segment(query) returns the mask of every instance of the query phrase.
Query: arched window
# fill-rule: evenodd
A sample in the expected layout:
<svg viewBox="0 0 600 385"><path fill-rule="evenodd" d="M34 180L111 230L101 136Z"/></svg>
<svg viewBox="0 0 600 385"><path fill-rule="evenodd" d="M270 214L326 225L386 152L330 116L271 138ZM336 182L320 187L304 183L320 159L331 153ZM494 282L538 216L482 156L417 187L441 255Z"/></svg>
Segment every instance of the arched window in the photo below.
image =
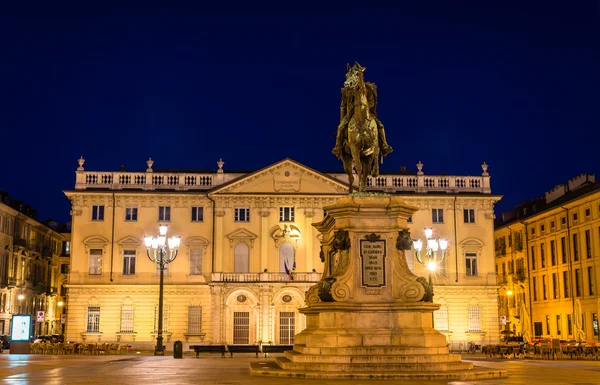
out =
<svg viewBox="0 0 600 385"><path fill-rule="evenodd" d="M245 273L249 272L249 247L244 243L238 243L234 249L234 272L239 273Z"/></svg>
<svg viewBox="0 0 600 385"><path fill-rule="evenodd" d="M292 245L288 243L283 243L280 247L280 272L291 273L294 267L295 262L294 249ZM286 269L287 266L287 271Z"/></svg>

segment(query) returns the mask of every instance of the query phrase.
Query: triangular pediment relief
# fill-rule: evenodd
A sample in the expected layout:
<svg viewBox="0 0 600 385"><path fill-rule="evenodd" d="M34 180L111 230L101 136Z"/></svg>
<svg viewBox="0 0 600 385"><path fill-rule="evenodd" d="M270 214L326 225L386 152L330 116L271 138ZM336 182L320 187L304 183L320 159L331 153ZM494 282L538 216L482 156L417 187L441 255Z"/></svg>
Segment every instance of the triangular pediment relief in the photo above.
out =
<svg viewBox="0 0 600 385"><path fill-rule="evenodd" d="M310 168L290 159L285 159L281 161L253 173L249 174L213 190L212 194L227 193L250 194L254 193L309 194L347 194L348 186L344 183Z"/></svg>
<svg viewBox="0 0 600 385"><path fill-rule="evenodd" d="M253 246L254 241L258 236L246 229L240 228L226 235L230 242L232 246L239 242L246 242L249 246Z"/></svg>
<svg viewBox="0 0 600 385"><path fill-rule="evenodd" d="M122 240L117 241L117 244L121 246L128 245L134 246L138 246L143 243L142 242L141 240L132 236L127 236L121 239Z"/></svg>

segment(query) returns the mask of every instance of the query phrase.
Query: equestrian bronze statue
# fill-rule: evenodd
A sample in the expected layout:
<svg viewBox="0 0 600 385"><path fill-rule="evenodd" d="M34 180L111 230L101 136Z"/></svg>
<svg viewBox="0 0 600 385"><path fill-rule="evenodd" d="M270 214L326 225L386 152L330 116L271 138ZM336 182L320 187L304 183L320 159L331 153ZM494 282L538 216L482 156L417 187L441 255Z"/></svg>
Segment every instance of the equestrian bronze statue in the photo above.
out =
<svg viewBox="0 0 600 385"><path fill-rule="evenodd" d="M364 81L364 72L366 68L356 63L351 67L347 66L346 80L342 89L342 100L340 110L340 122L338 126L335 146L332 152L337 158L342 160L344 169L348 176L350 187L349 192L352 193L354 180L353 166L356 170L359 183L358 192L366 192L367 178L370 175L376 178L379 174L379 156L383 162L383 157L392 152L392 148L387 144L384 127L377 117L377 91L376 84Z"/></svg>

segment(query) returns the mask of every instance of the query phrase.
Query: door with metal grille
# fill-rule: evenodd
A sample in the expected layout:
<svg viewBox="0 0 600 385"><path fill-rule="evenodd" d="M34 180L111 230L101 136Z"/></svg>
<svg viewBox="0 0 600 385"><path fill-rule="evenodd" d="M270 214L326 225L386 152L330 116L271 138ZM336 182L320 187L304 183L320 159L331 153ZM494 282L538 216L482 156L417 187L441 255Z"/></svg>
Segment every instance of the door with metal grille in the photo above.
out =
<svg viewBox="0 0 600 385"><path fill-rule="evenodd" d="M249 344L249 312L233 312L233 344Z"/></svg>
<svg viewBox="0 0 600 385"><path fill-rule="evenodd" d="M295 312L280 312L280 344L290 345L294 344L295 328Z"/></svg>

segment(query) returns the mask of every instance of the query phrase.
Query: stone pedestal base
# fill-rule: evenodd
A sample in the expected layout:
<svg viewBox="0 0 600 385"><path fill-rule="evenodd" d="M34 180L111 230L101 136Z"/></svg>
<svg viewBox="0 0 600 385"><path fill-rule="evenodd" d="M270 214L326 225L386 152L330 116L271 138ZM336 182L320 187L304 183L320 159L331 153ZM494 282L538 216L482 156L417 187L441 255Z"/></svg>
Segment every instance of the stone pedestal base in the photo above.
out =
<svg viewBox="0 0 600 385"><path fill-rule="evenodd" d="M417 209L406 204L399 197L383 195L372 196L350 195L339 199L336 204L324 208L329 213L324 220L314 225L321 233L321 255L324 262L323 278L308 290L305 299L307 306L299 311L306 315L307 327L295 337L295 347L272 363L251 363L251 373L257 375L312 378L435 379L458 380L497 378L507 375L501 370L475 369L472 363L461 361L460 355L449 354L445 337L433 327L433 312L439 308L438 304L431 303L431 290L425 278L415 276L408 267L405 252L411 248L412 244L406 221Z"/></svg>
<svg viewBox="0 0 600 385"><path fill-rule="evenodd" d="M473 370L473 363L461 362L461 356L457 354L449 354L444 336L432 327L432 318L431 307L437 306L429 303L395 304L353 304L331 303L300 309L307 317L307 328L296 336L296 343L293 350L284 352L284 357L277 358L274 364L251 364L251 370L253 375L283 376L313 378L358 378L473 379L498 378L504 376L506 372L490 370Z"/></svg>

